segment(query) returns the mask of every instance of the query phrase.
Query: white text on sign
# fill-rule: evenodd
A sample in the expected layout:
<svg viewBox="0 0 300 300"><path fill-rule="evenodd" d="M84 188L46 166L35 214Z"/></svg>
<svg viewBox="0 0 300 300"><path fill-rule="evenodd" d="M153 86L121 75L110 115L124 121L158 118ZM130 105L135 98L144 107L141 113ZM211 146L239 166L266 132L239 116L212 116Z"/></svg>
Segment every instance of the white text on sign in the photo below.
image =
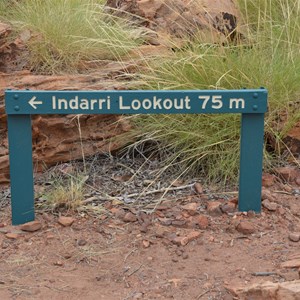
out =
<svg viewBox="0 0 300 300"><path fill-rule="evenodd" d="M156 111L165 110L191 110L191 100L189 96L185 96L180 98L161 98L154 96L142 99L124 99L123 96L118 96L117 102L119 110L126 112L132 110L136 111L143 110L158 110ZM110 110L112 106L112 100L110 96L104 98L92 99L80 98L78 95L70 99L59 98L55 96L52 96L52 109L55 110ZM221 95L204 95L202 96L198 96L199 101L199 105L203 110L210 109L218 110L223 108L225 104L224 103ZM230 109L245 109L245 100L242 98L231 98L226 102L226 106ZM38 104L43 104L42 100L34 102L31 100L30 104L35 110Z"/></svg>

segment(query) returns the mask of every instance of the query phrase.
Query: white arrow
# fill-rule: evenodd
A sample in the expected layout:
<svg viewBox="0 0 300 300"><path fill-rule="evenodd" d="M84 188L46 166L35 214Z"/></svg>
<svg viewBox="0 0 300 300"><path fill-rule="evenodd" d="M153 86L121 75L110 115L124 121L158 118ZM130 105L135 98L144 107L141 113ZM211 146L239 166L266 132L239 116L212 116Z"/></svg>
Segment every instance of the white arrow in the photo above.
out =
<svg viewBox="0 0 300 300"><path fill-rule="evenodd" d="M41 101L34 101L36 100L36 96L32 97L28 103L35 109L37 109L37 106L35 105L42 104L44 103Z"/></svg>

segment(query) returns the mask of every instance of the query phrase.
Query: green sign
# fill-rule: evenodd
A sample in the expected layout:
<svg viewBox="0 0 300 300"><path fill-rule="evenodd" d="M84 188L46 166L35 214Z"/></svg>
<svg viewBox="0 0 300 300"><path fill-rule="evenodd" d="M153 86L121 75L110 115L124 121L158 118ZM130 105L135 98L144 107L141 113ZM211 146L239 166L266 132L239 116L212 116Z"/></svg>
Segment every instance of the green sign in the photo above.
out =
<svg viewBox="0 0 300 300"><path fill-rule="evenodd" d="M12 211L12 224L20 224L34 220L34 200L33 177L31 114L205 114L228 113L240 113L242 118L241 133L239 188L239 211L246 211L252 210L257 212L261 211L261 187L263 148L264 122L264 115L267 110L267 91L263 89L249 90L244 89L240 90L202 90L150 91L139 90L131 91L51 91L7 90L5 94L5 103L8 125Z"/></svg>
<svg viewBox="0 0 300 300"><path fill-rule="evenodd" d="M89 114L162 114L221 113L263 113L267 110L267 105L266 101L262 101L266 96L267 92L265 90L251 91L247 90L235 91L190 91L101 91L97 92L77 91L7 91L6 96L6 110L7 114Z"/></svg>

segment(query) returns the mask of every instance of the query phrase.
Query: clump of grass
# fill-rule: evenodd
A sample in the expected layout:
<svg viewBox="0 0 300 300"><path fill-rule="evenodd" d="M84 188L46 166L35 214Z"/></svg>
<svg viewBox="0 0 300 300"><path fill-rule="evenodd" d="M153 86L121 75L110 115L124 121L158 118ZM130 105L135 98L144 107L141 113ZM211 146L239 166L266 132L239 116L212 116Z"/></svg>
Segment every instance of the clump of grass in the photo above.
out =
<svg viewBox="0 0 300 300"><path fill-rule="evenodd" d="M79 176L71 176L64 180L61 178L54 182L49 191L44 197L46 200L46 207L50 207L54 210L60 209L79 210L83 204L84 196L85 178Z"/></svg>
<svg viewBox="0 0 300 300"><path fill-rule="evenodd" d="M199 39L189 40L185 49L179 49L170 57L160 58L149 63L148 74L144 75L145 81L145 86L151 89L233 89L266 87L269 91L269 111L266 121L266 133L280 139L286 132L285 128L289 126L299 118L299 112L289 108L289 104L300 99L300 0L248 1L239 1L244 18L245 25L243 31L248 33L245 39L233 44L210 44ZM230 180L236 183L239 157L239 117L224 115L176 115L168 116L143 117L138 119L138 127L144 135L144 139L152 138L161 141L162 147L172 151L173 155L169 160L170 164L181 164L193 171L204 170L209 180ZM277 126L283 112L287 115L288 123L284 126Z"/></svg>
<svg viewBox="0 0 300 300"><path fill-rule="evenodd" d="M150 140L159 140L165 154L162 156L167 166L174 168L179 175L188 174L193 175L199 175L198 172L202 171L208 181L218 181L230 179L237 175L239 158L237 153L239 146L239 117L236 115L229 115L220 114L216 115L201 115L197 116L193 115L151 115L144 118L140 118L136 119L137 126L147 133L142 135L141 141Z"/></svg>
<svg viewBox="0 0 300 300"><path fill-rule="evenodd" d="M127 21L108 14L105 10L103 4L104 1L96 0L74 0L70 1L60 0L43 1L39 0L24 0L15 2L13 8L10 12L8 18L19 30L30 29L32 33L32 37L28 42L32 69L39 72L52 73L74 72L80 69L84 69L87 63L101 60L112 59L118 59L140 43L143 38L143 31L134 27Z"/></svg>

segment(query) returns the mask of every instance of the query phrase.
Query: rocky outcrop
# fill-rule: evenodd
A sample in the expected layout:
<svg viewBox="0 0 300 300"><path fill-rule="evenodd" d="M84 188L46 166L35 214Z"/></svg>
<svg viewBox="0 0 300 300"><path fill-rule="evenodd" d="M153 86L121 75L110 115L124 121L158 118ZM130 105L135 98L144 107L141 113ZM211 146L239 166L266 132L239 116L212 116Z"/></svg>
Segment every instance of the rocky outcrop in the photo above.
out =
<svg viewBox="0 0 300 300"><path fill-rule="evenodd" d="M117 115L44 115L42 116L32 116L33 154L35 170L39 171L46 167L62 162L78 159L98 153L106 153L123 147L127 142L123 135L130 130L131 126L125 118ZM101 66L101 70L94 74L70 76L54 76L34 75L27 71L19 71L27 61L23 55L28 50L24 47L26 39L30 38L30 32L24 31L13 41L8 39L11 29L9 25L0 22L0 145L0 184L9 183L9 158L6 116L4 105L4 89L9 89L57 90L85 90L126 89L130 87L130 82L114 79L121 74L129 72L134 64L128 63L107 62Z"/></svg>
<svg viewBox="0 0 300 300"><path fill-rule="evenodd" d="M143 25L159 33L166 33L178 38L200 35L204 38L214 41L221 41L228 38L232 40L242 35L241 30L238 25L241 21L240 14L234 1L230 0L197 0L193 1L183 0L108 0L106 5L114 9L113 12L118 15L122 14L130 17L139 22Z"/></svg>
<svg viewBox="0 0 300 300"><path fill-rule="evenodd" d="M128 141L124 136L132 127L125 118L117 115L49 115L37 116L32 116L33 150L33 154L35 170L41 170L46 167L62 162L78 159L98 153L106 153L123 147ZM7 128L3 97L5 88L20 89L29 88L43 90L96 90L113 89L117 88L124 89L121 84L114 81L104 80L105 76L102 74L68 76L41 76L33 75L26 71L9 74L0 73L0 167L0 184L9 183L9 170ZM129 87L128 82L125 87ZM113 66L108 67L112 70Z"/></svg>

